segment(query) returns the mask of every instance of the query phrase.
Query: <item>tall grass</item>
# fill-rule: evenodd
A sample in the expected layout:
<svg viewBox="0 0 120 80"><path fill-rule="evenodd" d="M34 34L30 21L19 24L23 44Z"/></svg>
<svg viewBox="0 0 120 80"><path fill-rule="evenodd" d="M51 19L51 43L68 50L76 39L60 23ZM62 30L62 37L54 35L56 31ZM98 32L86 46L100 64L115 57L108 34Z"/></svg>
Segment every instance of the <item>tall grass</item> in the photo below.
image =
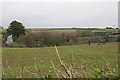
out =
<svg viewBox="0 0 120 80"><path fill-rule="evenodd" d="M61 57L57 48L57 46L55 46L55 51L60 64L60 67L57 67L52 59L50 59L51 64L52 68L51 66L50 69L47 73L41 73L40 70L37 65L36 58L35 56L34 60L34 64L35 62L33 69L34 67L34 71L29 69L25 69L27 68L24 66L20 66L19 69L19 75L16 76L12 74L14 74L14 73L11 68L12 67L8 66L10 72L9 72L11 76L9 78L113 78L118 78L117 71L116 69L111 68L109 64L110 64L109 62L105 62L104 58L102 58L103 62L104 64L106 64L101 67L97 67L95 62L94 64L93 62L93 65L89 66L88 64L86 67L86 63L83 65L77 66L76 67L75 62L74 58L75 60L74 54L71 55L71 65L69 66L66 65L61 58ZM3 78L7 78L9 77L6 76L9 74L5 74L4 69L3 67L3 75L2 73L3 77L2 75ZM27 77L26 74L30 75ZM90 67L88 70L88 66ZM81 61L83 61L82 58ZM40 76L41 74L42 76L42 77ZM6 63L7 65L7 60Z"/></svg>
<svg viewBox="0 0 120 80"><path fill-rule="evenodd" d="M55 45L55 50L61 65L63 68L62 72L60 69L56 68L52 60L50 60L55 73L57 76L57 78L87 78L85 77L89 75L90 74L86 74L90 72L86 72L86 70L84 70L88 67L84 67L83 69L83 66L77 67L75 65L73 55L72 56L71 60L72 58L72 65L68 67L66 67L66 66L61 59L61 58L58 51L57 47ZM92 68L93 66L93 69L88 70L93 73L92 74L91 78L117 78L119 77L115 74L116 70L117 69L110 69L110 66L108 62L107 64L104 60L103 58L103 62L106 64L101 68L95 68L93 64ZM78 68L80 72L81 71L83 73L78 72Z"/></svg>

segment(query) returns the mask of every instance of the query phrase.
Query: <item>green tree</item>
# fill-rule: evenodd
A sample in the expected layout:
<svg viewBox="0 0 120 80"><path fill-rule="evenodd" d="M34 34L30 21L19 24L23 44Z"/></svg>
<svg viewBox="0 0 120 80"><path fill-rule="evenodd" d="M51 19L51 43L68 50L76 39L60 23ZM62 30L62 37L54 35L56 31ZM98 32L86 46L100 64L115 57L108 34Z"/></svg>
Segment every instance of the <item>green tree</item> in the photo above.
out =
<svg viewBox="0 0 120 80"><path fill-rule="evenodd" d="M9 35L13 35L13 37L15 40L18 36L19 38L19 35L25 35L25 28L22 23L16 21L12 21L10 24L10 25L7 30L7 34Z"/></svg>

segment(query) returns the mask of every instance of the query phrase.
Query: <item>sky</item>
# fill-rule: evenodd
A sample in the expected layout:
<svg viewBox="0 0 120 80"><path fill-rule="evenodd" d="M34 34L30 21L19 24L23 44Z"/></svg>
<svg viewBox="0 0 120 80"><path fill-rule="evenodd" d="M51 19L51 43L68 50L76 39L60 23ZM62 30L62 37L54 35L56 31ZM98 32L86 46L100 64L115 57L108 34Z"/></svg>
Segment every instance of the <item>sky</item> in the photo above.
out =
<svg viewBox="0 0 120 80"><path fill-rule="evenodd" d="M3 17L0 20L2 21L0 24L1 25L5 28L8 28L9 24L13 21L16 20L22 23L25 27L30 28L63 28L82 27L86 28L95 27L103 28L107 26L111 26L115 25L117 28L118 24L118 4L117 0L103 0L105 1L99 0L93 0L88 2L87 0L85 1L72 0L68 1L51 1L45 0L47 1L43 1L37 2L38 1L28 2L29 1L23 2L25 1L19 2L15 1L9 2L3 2L1 6L0 4L0 13L2 13L2 15L0 15L0 17Z"/></svg>

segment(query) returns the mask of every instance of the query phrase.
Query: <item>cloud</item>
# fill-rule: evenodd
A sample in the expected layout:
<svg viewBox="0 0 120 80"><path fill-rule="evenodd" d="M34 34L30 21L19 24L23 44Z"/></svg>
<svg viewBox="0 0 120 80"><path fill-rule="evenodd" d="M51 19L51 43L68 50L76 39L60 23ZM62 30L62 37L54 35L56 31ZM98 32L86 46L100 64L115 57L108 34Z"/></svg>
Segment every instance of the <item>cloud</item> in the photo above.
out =
<svg viewBox="0 0 120 80"><path fill-rule="evenodd" d="M117 25L117 20L118 14L117 9L118 7L116 2L41 2L37 3L37 2L32 3L26 2L26 3L24 2L20 3L22 2L16 3L16 2L14 3L4 3L3 6L3 16L2 14L3 20L3 26L7 27L12 20L17 20L23 23L25 26L30 27L70 27L75 26L84 27L82 26L92 27L94 26L99 27L103 26L104 27L110 25Z"/></svg>

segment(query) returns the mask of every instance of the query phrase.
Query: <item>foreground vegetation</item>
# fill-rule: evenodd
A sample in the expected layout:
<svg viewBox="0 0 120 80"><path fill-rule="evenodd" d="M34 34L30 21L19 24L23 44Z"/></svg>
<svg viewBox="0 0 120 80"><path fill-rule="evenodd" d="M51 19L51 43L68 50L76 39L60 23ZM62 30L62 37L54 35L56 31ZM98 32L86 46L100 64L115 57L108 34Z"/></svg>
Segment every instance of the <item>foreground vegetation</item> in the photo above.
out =
<svg viewBox="0 0 120 80"><path fill-rule="evenodd" d="M86 44L77 45L65 46L57 46L57 48L53 47L49 47L33 48L3 48L3 52L2 56L3 60L3 78L45 78L51 78L49 77L55 78L62 77L69 78L73 77L86 78L114 78L118 76L118 45L117 41L112 43L103 44L99 45L95 44L90 45Z"/></svg>

